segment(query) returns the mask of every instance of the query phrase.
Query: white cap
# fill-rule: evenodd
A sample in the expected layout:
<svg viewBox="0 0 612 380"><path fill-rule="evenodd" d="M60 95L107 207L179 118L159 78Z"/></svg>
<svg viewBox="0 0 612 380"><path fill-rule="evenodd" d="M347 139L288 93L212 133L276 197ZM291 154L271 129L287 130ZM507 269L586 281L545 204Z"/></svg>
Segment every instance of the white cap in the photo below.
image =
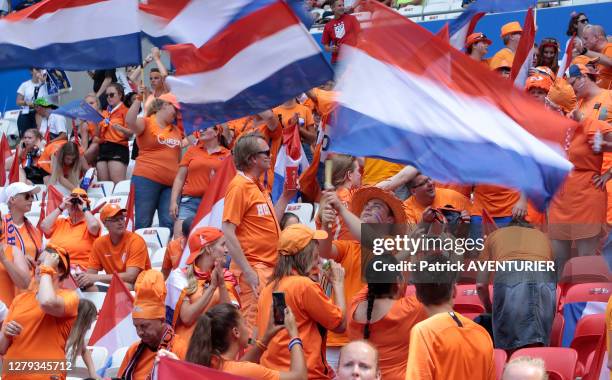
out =
<svg viewBox="0 0 612 380"><path fill-rule="evenodd" d="M31 192L35 194L40 192L40 188L36 186L32 186L25 183L20 182L16 182L11 184L5 188L5 195L7 200L10 198L15 196L19 194Z"/></svg>

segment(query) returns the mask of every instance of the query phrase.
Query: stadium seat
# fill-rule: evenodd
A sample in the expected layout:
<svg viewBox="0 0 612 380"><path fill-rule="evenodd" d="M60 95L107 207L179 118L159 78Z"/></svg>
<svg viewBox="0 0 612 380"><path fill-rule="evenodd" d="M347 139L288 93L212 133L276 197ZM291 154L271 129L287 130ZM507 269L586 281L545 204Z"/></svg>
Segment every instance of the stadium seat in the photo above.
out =
<svg viewBox="0 0 612 380"><path fill-rule="evenodd" d="M507 354L505 350L499 349L494 349L494 357L496 369L495 371L496 373L496 378L497 380L501 380L505 364L507 360Z"/></svg>
<svg viewBox="0 0 612 380"><path fill-rule="evenodd" d="M151 253L150 256L151 266L154 267L161 267L162 265L166 250L166 247L161 247Z"/></svg>
<svg viewBox="0 0 612 380"><path fill-rule="evenodd" d="M126 208L128 196L124 195L113 195L109 197L108 196L106 200L108 204L115 204L115 203L119 204L121 208Z"/></svg>
<svg viewBox="0 0 612 380"><path fill-rule="evenodd" d="M122 347L116 350L112 355L111 366L104 372L104 377L113 378L117 376L120 366L130 346L125 346L127 347Z"/></svg>
<svg viewBox="0 0 612 380"><path fill-rule="evenodd" d="M91 354L94 366L96 370L101 368L105 365L108 356L108 352L105 347L93 346L88 346L87 349L91 350ZM80 354L77 358L73 368L69 373L69 375L81 378L85 378L89 377L89 373L85 364Z"/></svg>
<svg viewBox="0 0 612 380"><path fill-rule="evenodd" d="M583 256L581 257L575 257L567 261L564 267L560 283L569 284L575 284L591 282L605 282L610 280L609 269L605 260L602 256Z"/></svg>
<svg viewBox="0 0 612 380"><path fill-rule="evenodd" d="M158 213L156 210L153 217L152 226L153 227L159 227L159 220Z"/></svg>
<svg viewBox="0 0 612 380"><path fill-rule="evenodd" d="M585 370L587 368L587 362L590 355L597 347L600 337L606 332L605 319L605 314L591 314L593 315L588 315L579 320L570 347L576 350L578 354L578 371L577 376L581 377L585 374Z"/></svg>
<svg viewBox="0 0 612 380"><path fill-rule="evenodd" d="M424 7L423 12L425 14L432 12L446 12L450 10L450 6L447 1L443 3L437 3L429 5L429 4ZM443 20L448 18L448 14L436 14L434 15L424 15L423 18L424 21Z"/></svg>
<svg viewBox="0 0 612 380"><path fill-rule="evenodd" d="M136 230L136 233L143 237L148 247L154 252L161 248L166 246L168 242L170 235L170 229L163 227L151 227L149 228L144 228Z"/></svg>
<svg viewBox="0 0 612 380"><path fill-rule="evenodd" d="M591 283L583 283L574 285L569 288L564 299L564 303L583 302L608 302L610 296L612 291L612 282L593 282Z"/></svg>
<svg viewBox="0 0 612 380"><path fill-rule="evenodd" d="M399 13L404 16L410 17L421 16L423 12L423 6L418 5L408 5L410 6L403 7L398 10Z"/></svg>
<svg viewBox="0 0 612 380"><path fill-rule="evenodd" d="M103 304L106 294L105 292L84 292L83 291L82 298L92 301L96 307L98 311L100 310Z"/></svg>
<svg viewBox="0 0 612 380"><path fill-rule="evenodd" d="M113 190L112 195L129 195L131 183L131 180L123 180L125 181L121 181L116 184Z"/></svg>
<svg viewBox="0 0 612 380"><path fill-rule="evenodd" d="M90 196L107 197L111 196L113 191L114 185L113 181L98 181L100 182L95 182L91 184L87 191L88 195Z"/></svg>
<svg viewBox="0 0 612 380"><path fill-rule="evenodd" d="M313 205L309 203L293 203L286 206L285 212L290 212L298 216L299 219L302 224L309 225L313 219Z"/></svg>
<svg viewBox="0 0 612 380"><path fill-rule="evenodd" d="M484 313L485 309L481 302L477 292L476 285L472 284L468 285L456 285L456 292L453 309L458 312L462 314L467 314L466 317L470 317L478 315Z"/></svg>
<svg viewBox="0 0 612 380"><path fill-rule="evenodd" d="M556 313L551 330L550 341L550 347L561 347L563 331L564 326L565 322L563 315L560 313Z"/></svg>
<svg viewBox="0 0 612 380"><path fill-rule="evenodd" d="M575 375L577 363L577 353L573 348L551 347L533 347L520 349L514 352L509 360L523 356L536 357L544 360L547 371L557 372L561 380L573 380Z"/></svg>

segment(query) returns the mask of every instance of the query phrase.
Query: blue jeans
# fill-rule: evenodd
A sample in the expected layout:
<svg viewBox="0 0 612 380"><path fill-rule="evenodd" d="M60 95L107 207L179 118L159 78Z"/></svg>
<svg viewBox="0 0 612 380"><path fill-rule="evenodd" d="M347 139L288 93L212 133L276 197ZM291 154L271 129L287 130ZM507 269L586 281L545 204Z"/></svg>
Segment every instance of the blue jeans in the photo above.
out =
<svg viewBox="0 0 612 380"><path fill-rule="evenodd" d="M603 256L607 263L610 271L612 272L612 232L611 230L608 234L603 250Z"/></svg>
<svg viewBox="0 0 612 380"><path fill-rule="evenodd" d="M473 239L482 238L482 225L483 221L481 216L471 216L470 225L469 237ZM503 217L494 217L493 219L499 228L503 227L509 224L512 220L512 216L507 216Z"/></svg>
<svg viewBox="0 0 612 380"><path fill-rule="evenodd" d="M194 217L199 207L202 198L198 197L184 196L180 198L179 208L179 212L178 219L185 220L191 217Z"/></svg>
<svg viewBox="0 0 612 380"><path fill-rule="evenodd" d="M172 188L140 176L132 176L132 180L135 190L135 224L136 229L151 227L155 212L157 209L160 226L168 228L172 231L173 225L173 220L169 213L169 207Z"/></svg>

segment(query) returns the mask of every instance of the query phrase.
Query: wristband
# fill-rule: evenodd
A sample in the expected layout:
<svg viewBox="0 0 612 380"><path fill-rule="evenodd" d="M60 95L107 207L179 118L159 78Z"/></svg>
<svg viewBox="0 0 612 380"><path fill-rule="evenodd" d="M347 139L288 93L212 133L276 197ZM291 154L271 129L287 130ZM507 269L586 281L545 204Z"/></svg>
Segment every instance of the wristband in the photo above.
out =
<svg viewBox="0 0 612 380"><path fill-rule="evenodd" d="M300 345L303 349L303 344L301 339L299 338L295 338L291 340L288 346L290 352L292 350L293 346L298 345Z"/></svg>
<svg viewBox="0 0 612 380"><path fill-rule="evenodd" d="M261 340L257 339L255 342L257 348L258 348L263 351L266 351L268 347L268 346L264 344Z"/></svg>
<svg viewBox="0 0 612 380"><path fill-rule="evenodd" d="M56 275L57 273L57 271L51 267L45 265L41 265L39 268L39 272L41 276L42 275L46 274L51 276L52 277Z"/></svg>

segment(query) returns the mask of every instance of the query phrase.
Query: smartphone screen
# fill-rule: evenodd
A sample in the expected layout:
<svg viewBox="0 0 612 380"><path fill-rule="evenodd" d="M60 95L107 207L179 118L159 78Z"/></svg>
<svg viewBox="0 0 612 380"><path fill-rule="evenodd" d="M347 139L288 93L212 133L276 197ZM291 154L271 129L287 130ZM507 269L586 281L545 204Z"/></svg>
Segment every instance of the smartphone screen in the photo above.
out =
<svg viewBox="0 0 612 380"><path fill-rule="evenodd" d="M284 316L286 305L285 300L285 296L284 292L272 292L273 300L273 316L275 325L284 325Z"/></svg>

